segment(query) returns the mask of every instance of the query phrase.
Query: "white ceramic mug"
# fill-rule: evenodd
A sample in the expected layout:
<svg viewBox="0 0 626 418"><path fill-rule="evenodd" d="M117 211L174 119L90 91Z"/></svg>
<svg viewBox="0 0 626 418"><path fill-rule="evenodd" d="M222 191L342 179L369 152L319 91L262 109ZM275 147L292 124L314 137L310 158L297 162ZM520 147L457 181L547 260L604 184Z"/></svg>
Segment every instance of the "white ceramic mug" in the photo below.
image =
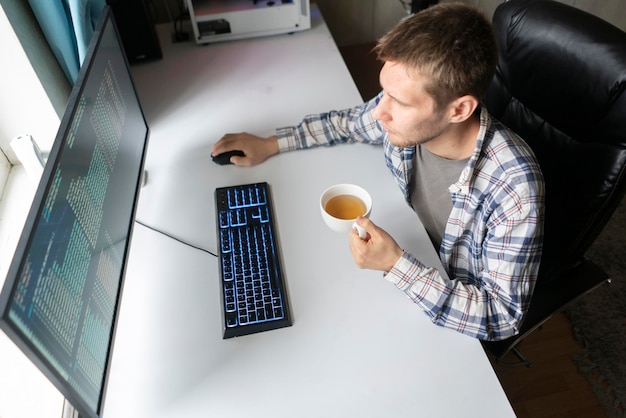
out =
<svg viewBox="0 0 626 418"><path fill-rule="evenodd" d="M320 198L320 208L323 220L330 229L337 232L348 232L353 229L357 231L362 239L366 239L367 232L355 223L357 216L347 219L333 216L327 212L326 207L329 201L335 197L345 195L357 197L365 206L365 212L359 216L369 217L372 206L372 199L369 193L361 187L353 184L337 184L326 189L322 194Z"/></svg>

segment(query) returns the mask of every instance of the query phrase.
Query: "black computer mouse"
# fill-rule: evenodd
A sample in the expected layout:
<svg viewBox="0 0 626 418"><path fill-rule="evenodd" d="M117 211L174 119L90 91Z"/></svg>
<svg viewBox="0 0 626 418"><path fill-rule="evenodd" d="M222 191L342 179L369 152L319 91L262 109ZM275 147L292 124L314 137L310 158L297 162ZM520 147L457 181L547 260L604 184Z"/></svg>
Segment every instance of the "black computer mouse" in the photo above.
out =
<svg viewBox="0 0 626 418"><path fill-rule="evenodd" d="M230 161L231 156L243 156L245 155L243 151L239 150L232 150L216 155L212 156L212 160L217 164L221 165L232 164Z"/></svg>

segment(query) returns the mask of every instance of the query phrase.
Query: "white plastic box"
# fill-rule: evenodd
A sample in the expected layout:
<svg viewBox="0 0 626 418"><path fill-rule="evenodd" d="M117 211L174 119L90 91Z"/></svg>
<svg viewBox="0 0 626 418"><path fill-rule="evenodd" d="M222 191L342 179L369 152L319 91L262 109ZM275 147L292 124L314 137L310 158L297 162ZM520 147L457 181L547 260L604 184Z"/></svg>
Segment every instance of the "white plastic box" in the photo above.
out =
<svg viewBox="0 0 626 418"><path fill-rule="evenodd" d="M288 33L310 29L310 7L309 0L187 0L195 41L199 44L203 44L221 41Z"/></svg>

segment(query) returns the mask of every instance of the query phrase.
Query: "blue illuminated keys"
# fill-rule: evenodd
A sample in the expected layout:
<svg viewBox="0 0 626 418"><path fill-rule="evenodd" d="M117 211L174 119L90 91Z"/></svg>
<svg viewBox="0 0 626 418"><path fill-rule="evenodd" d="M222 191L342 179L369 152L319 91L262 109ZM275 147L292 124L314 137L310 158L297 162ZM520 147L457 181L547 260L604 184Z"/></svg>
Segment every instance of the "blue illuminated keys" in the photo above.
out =
<svg viewBox="0 0 626 418"><path fill-rule="evenodd" d="M257 183L216 189L215 195L218 232L222 302L223 308L223 338L227 338L290 326L291 322L284 279L282 272L273 218L269 187L267 183Z"/></svg>

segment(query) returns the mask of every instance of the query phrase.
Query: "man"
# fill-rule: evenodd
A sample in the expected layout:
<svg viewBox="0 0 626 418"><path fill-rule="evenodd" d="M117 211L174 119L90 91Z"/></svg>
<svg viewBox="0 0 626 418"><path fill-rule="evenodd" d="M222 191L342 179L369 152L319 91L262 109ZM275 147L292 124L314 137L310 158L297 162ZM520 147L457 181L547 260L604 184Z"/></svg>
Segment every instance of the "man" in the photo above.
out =
<svg viewBox="0 0 626 418"><path fill-rule="evenodd" d="M518 137L490 116L480 102L494 74L497 52L490 23L476 10L463 4L443 3L431 7L402 21L379 41L375 49L379 59L384 62L379 78L383 91L369 102L351 109L307 116L298 126L278 129L275 137L261 138L247 133L226 135L214 145L213 155L238 148L246 155L230 159L235 164L245 166L255 165L278 152L348 142L383 144L387 165L408 202L420 217L439 253L448 278L401 249L391 236L368 219L360 217L357 222L368 232L368 240L361 240L355 232L350 235L350 249L358 267L383 271L385 276L426 312L434 323L486 341L502 339L517 334L533 292L540 263L543 231L544 184L539 166L530 148Z"/></svg>

